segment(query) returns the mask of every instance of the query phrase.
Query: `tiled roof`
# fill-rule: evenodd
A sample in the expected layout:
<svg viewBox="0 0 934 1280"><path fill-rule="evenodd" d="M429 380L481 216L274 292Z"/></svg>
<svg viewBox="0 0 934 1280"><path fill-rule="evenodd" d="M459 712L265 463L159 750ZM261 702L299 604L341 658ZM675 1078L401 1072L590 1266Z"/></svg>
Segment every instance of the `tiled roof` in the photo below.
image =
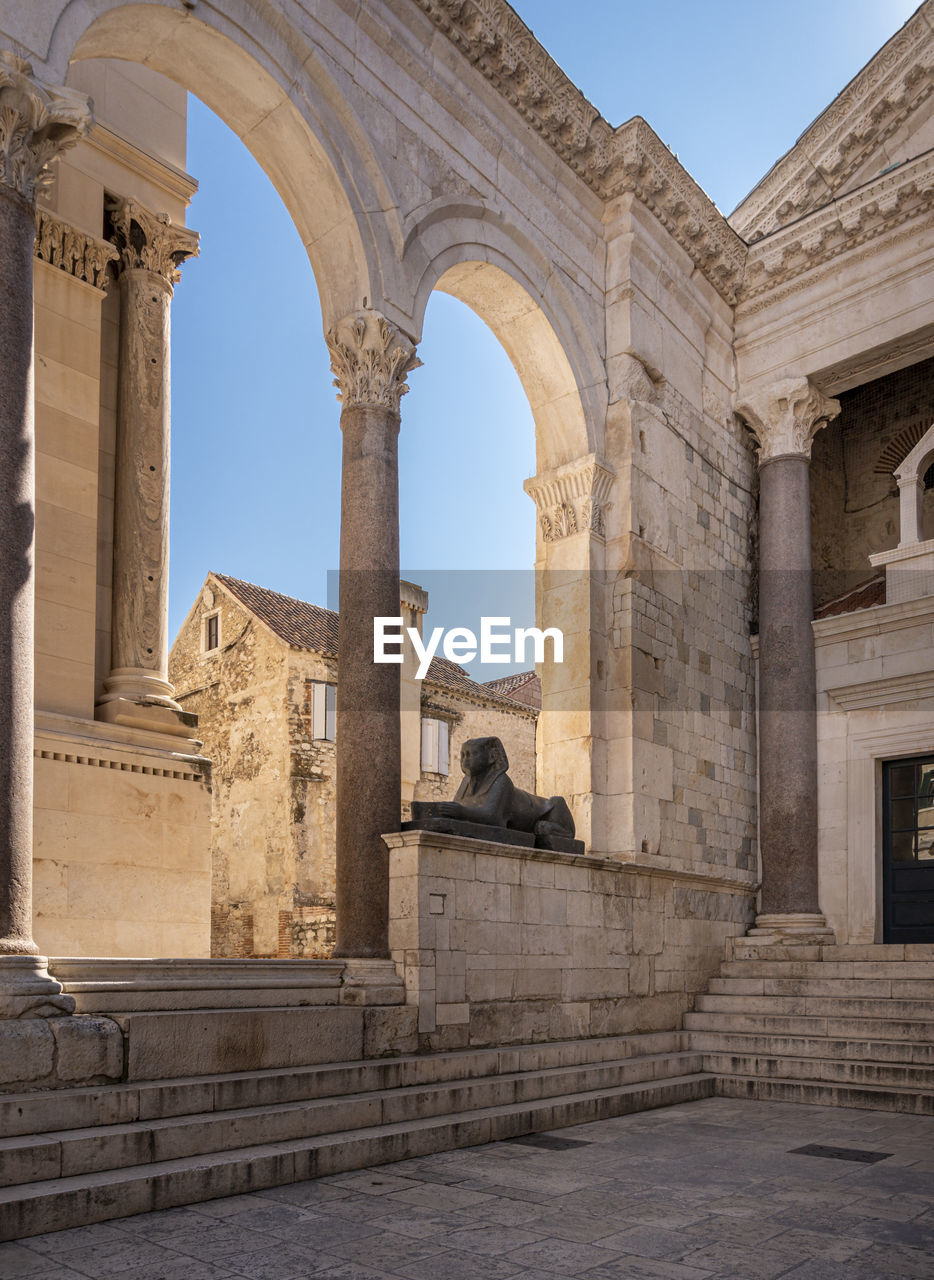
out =
<svg viewBox="0 0 934 1280"><path fill-rule="evenodd" d="M338 651L338 613L222 574L214 573L214 577L249 610L289 645L329 656L336 656Z"/></svg>
<svg viewBox="0 0 934 1280"><path fill-rule="evenodd" d="M223 574L213 573L214 577L244 606L290 646L330 657L338 655L338 613ZM426 680L432 686L515 707L518 700L493 687L500 682L494 681L488 685L474 681L461 666L437 655L431 661Z"/></svg>
<svg viewBox="0 0 934 1280"><path fill-rule="evenodd" d="M541 707L541 682L536 672L532 670L513 674L490 681L484 682L483 687L513 700L538 709Z"/></svg>
<svg viewBox="0 0 934 1280"><path fill-rule="evenodd" d="M826 602L815 610L815 618L819 619L843 614L884 604L886 600L886 583L884 573L866 580L845 592Z"/></svg>

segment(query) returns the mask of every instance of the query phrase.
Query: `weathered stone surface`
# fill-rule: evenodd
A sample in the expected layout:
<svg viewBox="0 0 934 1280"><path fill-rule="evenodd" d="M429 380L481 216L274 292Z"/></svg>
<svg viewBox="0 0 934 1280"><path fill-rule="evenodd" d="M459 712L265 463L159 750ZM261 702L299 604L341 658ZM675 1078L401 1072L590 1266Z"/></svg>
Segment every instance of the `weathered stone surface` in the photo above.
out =
<svg viewBox="0 0 934 1280"><path fill-rule="evenodd" d="M26 1019L0 1019L0 1083L8 1086L14 1084L27 1085L46 1080L53 1073L55 1042L50 1024L54 1019L30 1018Z"/></svg>
<svg viewBox="0 0 934 1280"><path fill-rule="evenodd" d="M56 1050L56 1074L59 1080L77 1083L102 1079L118 1080L122 1077L124 1062L124 1038L120 1027L109 1018L82 1015L49 1020L55 1040Z"/></svg>

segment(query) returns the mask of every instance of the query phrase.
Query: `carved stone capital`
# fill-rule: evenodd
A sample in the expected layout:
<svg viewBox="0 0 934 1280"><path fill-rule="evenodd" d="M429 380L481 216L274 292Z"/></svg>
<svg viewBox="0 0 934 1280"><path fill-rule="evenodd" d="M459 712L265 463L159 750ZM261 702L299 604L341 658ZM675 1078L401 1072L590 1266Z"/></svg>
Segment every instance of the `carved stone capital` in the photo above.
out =
<svg viewBox="0 0 934 1280"><path fill-rule="evenodd" d="M407 392L406 378L408 373L421 365L412 342L393 324L378 312L367 310L348 315L329 331L326 338L331 357L331 369L335 376L333 385L338 388L338 399L345 408L367 405L386 407L398 414L401 396Z"/></svg>
<svg viewBox="0 0 934 1280"><path fill-rule="evenodd" d="M0 183L31 204L35 202L38 191L52 180L47 166L62 151L75 144L88 129L92 118L87 96L69 88L47 85L35 76L30 64L9 50L0 50Z"/></svg>
<svg viewBox="0 0 934 1280"><path fill-rule="evenodd" d="M810 458L812 441L818 430L840 412L839 402L825 396L806 378L781 380L749 395L738 394L734 404L735 413L744 420L757 441L759 466L778 457L795 456Z"/></svg>
<svg viewBox="0 0 934 1280"><path fill-rule="evenodd" d="M107 209L112 227L112 239L118 249L120 270L144 269L161 276L170 286L179 279L178 269L185 260L199 253L199 234L191 229L172 222L167 213L153 213L132 199L121 198L108 201Z"/></svg>
<svg viewBox="0 0 934 1280"><path fill-rule="evenodd" d="M56 217L45 210L40 210L37 217L37 228L35 248L36 257L103 291L106 286L108 264L118 258L118 251L113 244L88 235Z"/></svg>
<svg viewBox="0 0 934 1280"><path fill-rule="evenodd" d="M590 533L606 537L606 515L609 505L608 499L615 476L593 453L586 458L562 466L525 481L524 488L537 506L541 536L545 542L555 542L578 533Z"/></svg>

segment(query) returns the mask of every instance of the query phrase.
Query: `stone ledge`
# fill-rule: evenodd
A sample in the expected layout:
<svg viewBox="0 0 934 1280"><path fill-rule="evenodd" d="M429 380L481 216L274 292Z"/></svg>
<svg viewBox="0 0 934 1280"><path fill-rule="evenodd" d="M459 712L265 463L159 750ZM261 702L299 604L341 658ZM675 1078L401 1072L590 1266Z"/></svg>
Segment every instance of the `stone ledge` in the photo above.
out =
<svg viewBox="0 0 934 1280"><path fill-rule="evenodd" d="M723 889L730 892L756 893L759 886L758 877L726 868L720 869L711 864L705 864L698 870L669 863L663 864L609 857L591 853L571 854L531 847L518 846L425 830L405 830L384 834L382 839L390 850L427 846L439 849L555 864L620 873L626 872L652 877L681 881L704 888Z"/></svg>

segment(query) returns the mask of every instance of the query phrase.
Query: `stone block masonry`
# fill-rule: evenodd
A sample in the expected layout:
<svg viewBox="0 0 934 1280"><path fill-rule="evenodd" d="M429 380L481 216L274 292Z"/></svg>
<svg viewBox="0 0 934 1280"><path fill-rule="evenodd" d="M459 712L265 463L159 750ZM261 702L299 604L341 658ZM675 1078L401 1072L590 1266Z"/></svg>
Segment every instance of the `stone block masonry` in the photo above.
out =
<svg viewBox="0 0 934 1280"><path fill-rule="evenodd" d="M408 1004L418 1006L419 1049L432 1051L465 1047L581 1038L675 1028L711 975L717 971L727 939L742 934L752 918L754 883L740 873L702 875L589 856L569 855L411 830L384 837L390 849L390 943L395 964L404 971Z"/></svg>

